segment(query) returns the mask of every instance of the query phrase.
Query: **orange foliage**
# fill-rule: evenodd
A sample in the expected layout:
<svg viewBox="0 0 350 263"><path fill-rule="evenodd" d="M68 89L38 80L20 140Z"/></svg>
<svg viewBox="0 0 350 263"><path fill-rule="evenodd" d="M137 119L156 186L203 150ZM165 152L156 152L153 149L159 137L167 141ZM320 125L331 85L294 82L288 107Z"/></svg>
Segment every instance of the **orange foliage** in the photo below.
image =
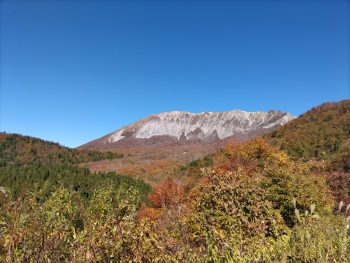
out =
<svg viewBox="0 0 350 263"><path fill-rule="evenodd" d="M154 220L158 219L160 217L161 213L160 209L155 208L151 207L147 207L146 205L142 204L138 213L138 215L139 219L143 219Z"/></svg>
<svg viewBox="0 0 350 263"><path fill-rule="evenodd" d="M143 204L138 212L138 216L140 219L157 220L161 218L165 211L176 211L178 212L182 209L179 209L184 199L184 192L183 188L177 185L175 181L169 178L164 181L156 186L154 192L148 195L148 199L152 202L152 207L148 207Z"/></svg>
<svg viewBox="0 0 350 263"><path fill-rule="evenodd" d="M261 166L264 162L268 162L270 158L274 158L274 155L283 154L276 149L270 146L265 140L260 138L255 139L247 142L241 143L232 143L227 146L221 151L214 155L214 163L213 167L215 170L234 171L243 166L248 172L254 170L257 166Z"/></svg>
<svg viewBox="0 0 350 263"><path fill-rule="evenodd" d="M184 193L183 188L179 186L170 178L168 178L157 186L155 189L154 193L148 195L149 200L152 202L154 208L173 208L177 206L182 202L184 197Z"/></svg>

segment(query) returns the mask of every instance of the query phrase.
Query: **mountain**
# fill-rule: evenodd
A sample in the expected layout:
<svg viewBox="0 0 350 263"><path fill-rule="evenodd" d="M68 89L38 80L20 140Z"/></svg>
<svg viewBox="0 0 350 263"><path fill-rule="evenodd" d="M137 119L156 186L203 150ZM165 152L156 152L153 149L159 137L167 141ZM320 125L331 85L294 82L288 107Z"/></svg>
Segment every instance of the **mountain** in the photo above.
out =
<svg viewBox="0 0 350 263"><path fill-rule="evenodd" d="M119 129L101 138L80 146L81 148L96 149L106 149L151 146L160 146L176 144L201 143L210 143L233 138L236 139L245 139L255 137L282 126L294 118L291 114L279 111L257 112L249 112L238 110L223 112L213 112L195 113L179 111L165 112L149 116L141 120Z"/></svg>
<svg viewBox="0 0 350 263"><path fill-rule="evenodd" d="M313 108L282 127L264 136L274 145L278 147L293 157L308 160L314 159L319 160L326 160L330 162L332 170L346 171L350 172L350 100L344 100L339 102L325 103Z"/></svg>

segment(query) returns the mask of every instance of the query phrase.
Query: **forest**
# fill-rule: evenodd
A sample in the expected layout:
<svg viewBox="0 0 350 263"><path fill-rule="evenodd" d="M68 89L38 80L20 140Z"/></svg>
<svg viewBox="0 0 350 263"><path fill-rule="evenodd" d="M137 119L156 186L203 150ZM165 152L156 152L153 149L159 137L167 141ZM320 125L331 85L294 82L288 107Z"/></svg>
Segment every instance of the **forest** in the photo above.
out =
<svg viewBox="0 0 350 263"><path fill-rule="evenodd" d="M350 171L350 100L344 100L336 103L325 103L310 110L303 114L293 121L265 136L270 142L274 146L278 147L289 155L296 158L307 160L315 159L316 160L326 160L330 162L331 170Z"/></svg>
<svg viewBox="0 0 350 263"><path fill-rule="evenodd" d="M142 181L113 173L93 173L77 164L94 159L124 158L116 153L101 153L68 149L59 145L19 135L0 134L0 262L350 262L350 256L350 177L348 166L350 127L350 100L337 103L328 103L312 109L281 128L265 136L248 141L231 143L219 151L180 167L177 172L193 179L185 185L169 177L152 188Z"/></svg>
<svg viewBox="0 0 350 263"><path fill-rule="evenodd" d="M83 150L77 150L64 147L58 144L26 136L22 136L14 134L7 134L1 133L0 138L0 185L10 190L11 195L15 198L19 196L24 190L31 189L34 191L41 191L42 197L48 197L51 192L62 186L80 194L85 199L89 199L96 188L101 184L110 183L119 185L121 184L132 185L139 189L142 196L142 200L145 201L147 194L152 188L140 180L135 180L127 176L116 175L115 173L92 173L86 168L82 168L76 165L83 162L117 158L122 158L124 155L108 152L98 152Z"/></svg>

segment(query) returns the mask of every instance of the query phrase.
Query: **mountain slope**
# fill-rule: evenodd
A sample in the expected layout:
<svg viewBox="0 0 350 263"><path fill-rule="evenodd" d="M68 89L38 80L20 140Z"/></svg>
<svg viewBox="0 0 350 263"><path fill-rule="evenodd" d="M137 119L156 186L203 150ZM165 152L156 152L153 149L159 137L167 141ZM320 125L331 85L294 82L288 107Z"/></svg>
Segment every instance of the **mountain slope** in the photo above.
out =
<svg viewBox="0 0 350 263"><path fill-rule="evenodd" d="M236 110L225 112L207 112L195 114L195 113L175 111L173 112L165 112L158 114L149 116L141 120L117 130L99 139L93 141L81 146L82 148L97 149L111 149L120 147L153 146L187 143L209 142L213 142L231 138L243 139L254 137L272 130L283 125L294 118L291 114L278 111L260 112L248 112Z"/></svg>
<svg viewBox="0 0 350 263"><path fill-rule="evenodd" d="M0 163L9 165L10 163L29 164L50 164L65 163L69 164L110 159L119 158L124 157L119 154L108 152L103 153L99 152L84 150L80 150L68 148L53 142L46 141L36 138L28 136L24 136L16 134L0 133Z"/></svg>
<svg viewBox="0 0 350 263"><path fill-rule="evenodd" d="M332 169L350 171L350 100L343 100L343 101L331 103L325 103L310 110L300 116L296 119L288 123L284 126L264 136L274 145L279 147L291 156L298 158L302 158L306 160L314 159L319 160L327 160L331 162Z"/></svg>
<svg viewBox="0 0 350 263"><path fill-rule="evenodd" d="M91 161L90 162L107 159L110 160L120 159L123 155L107 152L103 153L84 150L71 149L58 144L27 136L12 134L0 133L0 190L3 186L8 189L14 197L24 192L38 190L41 192L44 198L61 186L64 186L77 192L85 198L90 198L95 189L102 185L124 185L138 189L142 199L145 199L147 194L150 190L150 186L146 184L142 181L133 179L127 176L121 176L111 172L92 173L89 169L79 167L78 163Z"/></svg>

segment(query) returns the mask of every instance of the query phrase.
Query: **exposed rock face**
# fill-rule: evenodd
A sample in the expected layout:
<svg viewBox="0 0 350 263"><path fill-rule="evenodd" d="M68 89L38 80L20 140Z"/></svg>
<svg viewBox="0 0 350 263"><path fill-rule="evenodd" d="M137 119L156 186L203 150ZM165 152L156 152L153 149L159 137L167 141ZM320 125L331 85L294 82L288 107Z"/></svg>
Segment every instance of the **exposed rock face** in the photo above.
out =
<svg viewBox="0 0 350 263"><path fill-rule="evenodd" d="M262 134L285 124L295 118L290 114L279 111L257 112L247 112L238 110L223 112L215 112L193 113L180 111L166 112L149 116L141 120L117 130L101 138L80 146L84 148L103 148L126 147L138 146L163 145L174 143L214 142L230 138L235 138L239 139L250 138Z"/></svg>

